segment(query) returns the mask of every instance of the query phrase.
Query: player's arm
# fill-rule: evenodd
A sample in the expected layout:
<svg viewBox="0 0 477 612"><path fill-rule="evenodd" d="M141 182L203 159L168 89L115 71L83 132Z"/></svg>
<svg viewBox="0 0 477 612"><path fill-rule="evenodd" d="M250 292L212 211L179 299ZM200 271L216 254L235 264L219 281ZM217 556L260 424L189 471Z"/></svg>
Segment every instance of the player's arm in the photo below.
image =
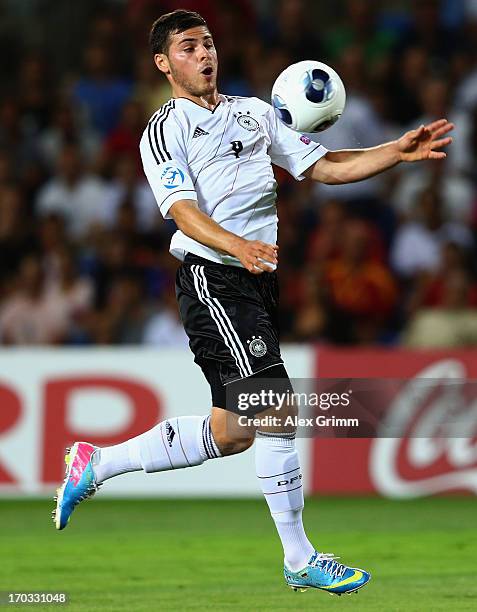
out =
<svg viewBox="0 0 477 612"><path fill-rule="evenodd" d="M249 241L226 230L199 209L197 201L193 200L178 200L170 207L169 212L178 227L184 234L206 246L237 257L246 269L255 274L274 270L265 262L276 265L278 246L270 245L260 241Z"/></svg>
<svg viewBox="0 0 477 612"><path fill-rule="evenodd" d="M313 180L328 184L338 184L351 183L369 178L391 168L401 162L411 162L446 158L446 153L438 150L452 143L452 138L446 135L455 127L445 119L443 119L406 133L397 140L371 148L354 150L345 150L329 151L303 174Z"/></svg>

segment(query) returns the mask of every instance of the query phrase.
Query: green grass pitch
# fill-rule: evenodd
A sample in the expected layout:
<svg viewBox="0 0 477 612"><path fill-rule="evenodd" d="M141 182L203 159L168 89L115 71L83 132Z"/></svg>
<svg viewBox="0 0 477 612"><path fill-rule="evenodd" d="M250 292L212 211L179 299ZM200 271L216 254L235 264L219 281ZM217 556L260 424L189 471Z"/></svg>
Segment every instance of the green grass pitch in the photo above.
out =
<svg viewBox="0 0 477 612"><path fill-rule="evenodd" d="M477 524L476 499L469 497L437 498L400 502L371 498L316 498L307 500L305 518L309 536L319 549L339 555L345 563L366 567L373 575L370 584L357 594L338 597L319 591L295 592L285 586L282 574L282 550L265 502L258 500L111 500L98 497L77 508L68 529L57 533L49 517L53 503L46 501L0 501L0 591L66 591L71 599L67 611L183 611L345 610L391 612L463 611L477 609ZM23 606L15 609L51 610L62 606Z"/></svg>

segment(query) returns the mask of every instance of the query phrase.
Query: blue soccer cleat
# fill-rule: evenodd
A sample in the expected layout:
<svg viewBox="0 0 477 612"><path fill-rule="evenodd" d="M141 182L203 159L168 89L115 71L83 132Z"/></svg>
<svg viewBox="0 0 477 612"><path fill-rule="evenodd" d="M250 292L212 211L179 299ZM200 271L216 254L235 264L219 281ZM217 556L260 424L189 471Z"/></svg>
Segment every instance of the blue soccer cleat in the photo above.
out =
<svg viewBox="0 0 477 612"><path fill-rule="evenodd" d="M57 529L61 530L65 528L76 505L82 501L94 495L100 486L96 482L94 473L91 461L93 454L97 448L91 444L84 442L76 442L65 457L65 462L67 466L65 479L61 487L57 490L56 507L52 514L53 520Z"/></svg>
<svg viewBox="0 0 477 612"><path fill-rule="evenodd" d="M361 569L348 567L336 561L337 557L332 554L324 553L319 553L315 551L305 568L297 572L293 572L285 566L284 573L287 584L296 591L301 590L303 591L309 588L314 588L326 591L332 594L340 595L348 593L356 592L368 583L371 577L369 573Z"/></svg>

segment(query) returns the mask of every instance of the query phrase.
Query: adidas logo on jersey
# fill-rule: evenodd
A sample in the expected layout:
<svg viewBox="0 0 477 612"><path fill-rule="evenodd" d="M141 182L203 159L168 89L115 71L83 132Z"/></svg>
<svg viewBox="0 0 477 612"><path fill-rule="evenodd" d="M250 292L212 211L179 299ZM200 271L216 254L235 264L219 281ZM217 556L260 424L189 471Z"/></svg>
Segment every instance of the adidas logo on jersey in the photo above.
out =
<svg viewBox="0 0 477 612"><path fill-rule="evenodd" d="M197 138L201 136L209 135L209 132L206 131L199 127L196 127L195 132L194 130L193 138Z"/></svg>

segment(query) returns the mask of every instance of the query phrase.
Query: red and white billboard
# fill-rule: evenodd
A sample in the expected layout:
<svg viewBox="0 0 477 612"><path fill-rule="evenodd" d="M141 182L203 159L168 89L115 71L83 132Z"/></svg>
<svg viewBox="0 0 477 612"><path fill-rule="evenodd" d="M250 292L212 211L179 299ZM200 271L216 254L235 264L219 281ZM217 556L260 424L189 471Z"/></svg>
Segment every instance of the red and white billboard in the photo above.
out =
<svg viewBox="0 0 477 612"><path fill-rule="evenodd" d="M398 438L378 437L371 439L314 439L313 445L311 492L337 494L362 494L377 493L385 496L402 498L456 492L477 493L477 400L470 399L461 393L462 384L447 384L451 381L477 380L477 351L436 352L366 349L340 350L321 346L316 353L315 375L324 378L379 378L408 380L394 397L389 398L386 408L389 417L397 416L405 423L408 435ZM416 431L433 411L443 411L446 403L459 404L459 419L465 419L468 437L422 437ZM426 379L425 394L416 394L412 383L417 378Z"/></svg>

